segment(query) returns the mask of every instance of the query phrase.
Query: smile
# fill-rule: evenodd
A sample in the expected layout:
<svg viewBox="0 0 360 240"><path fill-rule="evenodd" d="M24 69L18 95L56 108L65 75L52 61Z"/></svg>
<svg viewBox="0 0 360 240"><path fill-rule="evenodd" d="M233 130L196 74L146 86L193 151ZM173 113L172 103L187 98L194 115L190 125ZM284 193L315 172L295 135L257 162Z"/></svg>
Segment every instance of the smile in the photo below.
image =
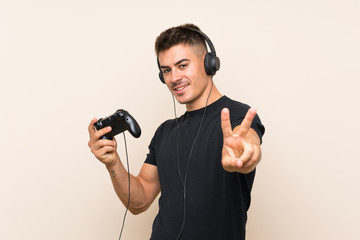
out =
<svg viewBox="0 0 360 240"><path fill-rule="evenodd" d="M179 88L175 88L176 91L180 91L188 86L183 86Z"/></svg>
<svg viewBox="0 0 360 240"><path fill-rule="evenodd" d="M177 92L179 92L183 90L189 86L189 84L185 85L184 85L177 87L176 87L173 89Z"/></svg>

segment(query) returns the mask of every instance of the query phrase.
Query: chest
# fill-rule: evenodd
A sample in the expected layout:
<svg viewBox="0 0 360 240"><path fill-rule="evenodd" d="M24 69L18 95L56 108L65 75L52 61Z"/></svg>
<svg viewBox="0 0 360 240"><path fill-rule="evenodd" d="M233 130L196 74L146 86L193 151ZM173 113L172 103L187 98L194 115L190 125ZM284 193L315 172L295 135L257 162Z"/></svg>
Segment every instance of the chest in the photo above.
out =
<svg viewBox="0 0 360 240"><path fill-rule="evenodd" d="M157 143L156 154L157 164L162 192L170 192L176 189L182 189L182 184L181 179L191 184L192 188L204 190L208 187L214 186L214 181L218 181L224 173L221 163L221 154L223 142L222 132L220 122L217 118L208 118L203 123L199 132L199 122L195 123L190 121L185 121L171 131L161 136L161 140Z"/></svg>

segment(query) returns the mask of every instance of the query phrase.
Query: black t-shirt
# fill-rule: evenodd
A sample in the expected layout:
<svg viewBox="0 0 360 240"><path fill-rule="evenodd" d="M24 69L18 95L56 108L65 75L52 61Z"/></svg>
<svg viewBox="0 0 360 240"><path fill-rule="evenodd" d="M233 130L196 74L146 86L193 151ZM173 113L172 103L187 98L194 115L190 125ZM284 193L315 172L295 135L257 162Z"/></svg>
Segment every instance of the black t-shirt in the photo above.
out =
<svg viewBox="0 0 360 240"><path fill-rule="evenodd" d="M149 146L149 151L145 163L157 165L161 188L161 195L159 201L159 212L154 221L151 240L175 240L179 233L182 226L184 215L184 188L180 176L186 183L186 198L185 225L180 238L186 240L237 239L245 239L245 226L247 218L247 213L250 203L250 194L254 179L255 171L248 174L230 173L224 170L221 163L223 140L221 125L221 110L226 107L230 110L230 120L233 128L241 123L249 108L246 104L234 101L224 95L217 101L207 106L201 130L195 144L194 141L198 132L205 108L188 112L176 119L166 121L158 128ZM253 121L252 127L257 133L261 140L265 130L258 116ZM194 143L193 150L189 163L189 156ZM185 177L188 165L187 177Z"/></svg>

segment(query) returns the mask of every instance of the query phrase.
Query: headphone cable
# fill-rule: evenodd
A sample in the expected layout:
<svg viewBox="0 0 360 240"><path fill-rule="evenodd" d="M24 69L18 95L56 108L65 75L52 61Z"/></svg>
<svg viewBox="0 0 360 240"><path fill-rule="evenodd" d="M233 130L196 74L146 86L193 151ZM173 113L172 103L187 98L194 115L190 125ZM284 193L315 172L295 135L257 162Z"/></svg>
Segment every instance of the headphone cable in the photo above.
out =
<svg viewBox="0 0 360 240"><path fill-rule="evenodd" d="M178 123L176 115L176 110L174 97L173 94L174 109L176 120L178 132L177 142L176 146L177 150L177 164L178 174L181 182L183 186L184 193L183 194L184 201L183 216L183 221L182 226L176 239L177 240L179 240L184 228L186 220L186 184L190 162L193 150L196 142L199 136L202 126L205 115L207 109L209 97L210 97L213 87L213 80L211 77L211 84L212 82L211 88L207 97L203 115L202 116L199 128L196 136L191 148L187 164L187 167L185 173L184 179L182 179L180 171L179 160L179 147L180 127L181 121L180 119L180 123Z"/></svg>
<svg viewBox="0 0 360 240"><path fill-rule="evenodd" d="M119 237L119 240L120 240L122 235L125 223L126 217L128 210L130 202L130 178L129 163L127 147L126 139L125 134L125 132L123 132L123 134L125 146L126 160L127 164L128 180L128 201L126 206L126 210L124 214L122 225Z"/></svg>

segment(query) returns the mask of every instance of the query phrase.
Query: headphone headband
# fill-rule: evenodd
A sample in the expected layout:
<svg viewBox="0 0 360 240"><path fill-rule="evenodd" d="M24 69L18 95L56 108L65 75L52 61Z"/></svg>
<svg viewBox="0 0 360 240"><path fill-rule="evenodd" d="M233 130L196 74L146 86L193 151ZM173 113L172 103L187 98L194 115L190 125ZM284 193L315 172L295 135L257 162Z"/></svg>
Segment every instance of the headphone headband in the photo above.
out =
<svg viewBox="0 0 360 240"><path fill-rule="evenodd" d="M215 56L216 56L216 52L214 47L211 41L207 35L201 31L197 29L188 27L183 27L185 28L193 31L198 33L199 34L204 38L210 49L210 52Z"/></svg>

